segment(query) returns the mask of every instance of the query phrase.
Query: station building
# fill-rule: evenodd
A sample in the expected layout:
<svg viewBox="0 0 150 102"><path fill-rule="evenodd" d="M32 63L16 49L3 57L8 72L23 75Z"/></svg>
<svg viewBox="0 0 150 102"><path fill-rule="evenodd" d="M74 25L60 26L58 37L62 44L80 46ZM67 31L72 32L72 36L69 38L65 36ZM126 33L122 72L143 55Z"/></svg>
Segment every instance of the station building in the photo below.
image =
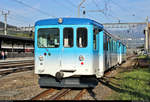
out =
<svg viewBox="0 0 150 102"><path fill-rule="evenodd" d="M31 38L18 37L14 36L6 35L0 35L0 54L0 58L2 58L2 54L1 53L4 52L5 56L5 57L9 58L18 57L33 57L34 53L34 40Z"/></svg>

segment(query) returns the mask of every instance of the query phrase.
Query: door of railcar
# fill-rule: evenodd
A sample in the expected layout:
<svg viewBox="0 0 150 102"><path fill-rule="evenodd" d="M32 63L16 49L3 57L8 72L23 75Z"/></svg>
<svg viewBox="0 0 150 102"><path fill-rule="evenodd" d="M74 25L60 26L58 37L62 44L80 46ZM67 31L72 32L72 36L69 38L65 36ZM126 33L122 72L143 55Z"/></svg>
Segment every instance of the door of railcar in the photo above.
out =
<svg viewBox="0 0 150 102"><path fill-rule="evenodd" d="M61 69L59 70L64 71L70 71L74 72L75 71L76 59L76 51L74 42L75 38L74 40L74 33L75 35L74 30L72 27L64 27L62 32L63 34L62 33L63 37L63 42L61 52Z"/></svg>
<svg viewBox="0 0 150 102"><path fill-rule="evenodd" d="M88 58L87 52L88 53L87 47L88 31L86 27L80 27L74 28L68 27L64 27L63 30L63 44L61 58L61 70L65 72L65 71L72 72L76 71L77 69L81 67L80 65L79 67L79 62L82 62L81 65L85 63L83 63L84 61L82 60L86 60L88 62L87 60ZM89 64L87 64L83 66L86 67L88 66L85 66ZM85 58L87 59L84 59Z"/></svg>

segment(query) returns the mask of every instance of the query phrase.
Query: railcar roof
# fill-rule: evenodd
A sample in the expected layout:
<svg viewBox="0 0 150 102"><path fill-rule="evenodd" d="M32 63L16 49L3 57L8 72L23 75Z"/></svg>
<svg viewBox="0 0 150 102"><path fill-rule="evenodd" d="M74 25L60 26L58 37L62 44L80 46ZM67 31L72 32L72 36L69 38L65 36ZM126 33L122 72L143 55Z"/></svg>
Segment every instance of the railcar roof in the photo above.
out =
<svg viewBox="0 0 150 102"><path fill-rule="evenodd" d="M61 18L63 19L63 23L62 21L61 25L88 25L92 24L101 27L99 28L103 28L103 25L93 20L85 18ZM51 18L53 19L48 19L40 20L35 23L35 26L52 25L60 25L60 23L58 23L58 19L60 18Z"/></svg>

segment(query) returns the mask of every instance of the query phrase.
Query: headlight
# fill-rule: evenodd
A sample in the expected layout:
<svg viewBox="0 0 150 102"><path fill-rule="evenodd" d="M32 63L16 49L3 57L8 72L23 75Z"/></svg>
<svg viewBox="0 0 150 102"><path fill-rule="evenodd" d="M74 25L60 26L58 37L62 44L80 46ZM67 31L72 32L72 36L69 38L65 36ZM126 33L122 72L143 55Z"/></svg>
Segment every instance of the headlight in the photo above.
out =
<svg viewBox="0 0 150 102"><path fill-rule="evenodd" d="M61 23L64 21L62 20L64 19L60 18L58 19L58 23L62 24Z"/></svg>
<svg viewBox="0 0 150 102"><path fill-rule="evenodd" d="M43 56L39 56L39 60L42 61L43 61Z"/></svg>

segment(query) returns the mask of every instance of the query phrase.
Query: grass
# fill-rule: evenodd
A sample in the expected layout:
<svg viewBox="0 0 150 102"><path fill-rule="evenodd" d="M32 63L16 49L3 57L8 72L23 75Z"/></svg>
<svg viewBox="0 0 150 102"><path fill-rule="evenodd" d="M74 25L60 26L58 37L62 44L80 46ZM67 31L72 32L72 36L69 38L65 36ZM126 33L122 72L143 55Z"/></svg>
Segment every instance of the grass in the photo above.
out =
<svg viewBox="0 0 150 102"><path fill-rule="evenodd" d="M150 68L144 68L142 69L134 69L133 71L120 73L114 78L112 79L110 85L108 86L112 86L109 88L112 88L114 91L112 95L113 96L109 96L108 99L119 100L150 100Z"/></svg>
<svg viewBox="0 0 150 102"><path fill-rule="evenodd" d="M139 55L138 57L139 59L143 59L148 58L148 55Z"/></svg>

